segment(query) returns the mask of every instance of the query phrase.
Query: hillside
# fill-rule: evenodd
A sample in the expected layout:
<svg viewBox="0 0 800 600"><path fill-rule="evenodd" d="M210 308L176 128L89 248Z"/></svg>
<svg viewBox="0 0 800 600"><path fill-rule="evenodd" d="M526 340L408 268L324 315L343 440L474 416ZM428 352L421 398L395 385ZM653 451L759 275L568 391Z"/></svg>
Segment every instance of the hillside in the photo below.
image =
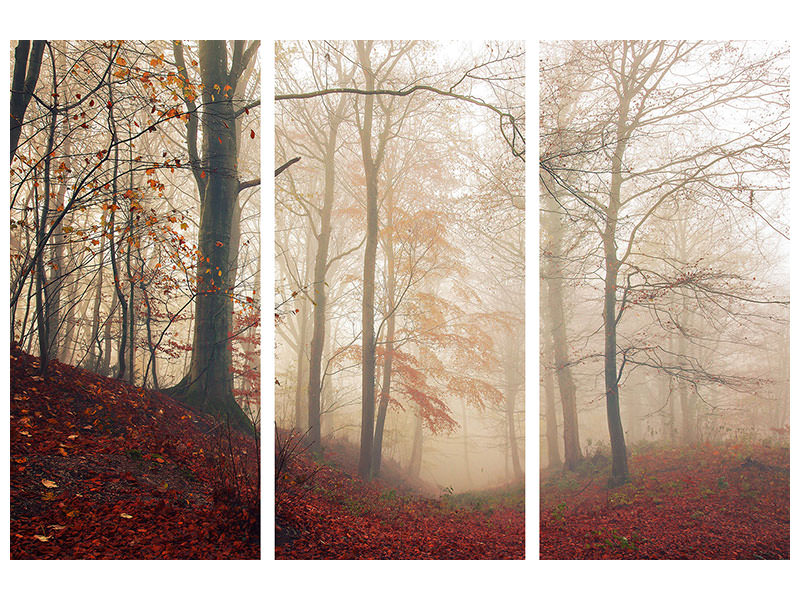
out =
<svg viewBox="0 0 800 600"><path fill-rule="evenodd" d="M259 497L257 468L258 454L254 440L183 406L168 397L53 361L45 378L38 375L38 360L14 347L11 351L11 456L11 559L255 559L259 558Z"/></svg>
<svg viewBox="0 0 800 600"><path fill-rule="evenodd" d="M524 530L524 488L491 491L480 494L447 494L432 498L429 485L421 490L415 487L419 482L404 479L396 465L388 465L381 479L366 483L355 474L354 449L340 442L318 462L313 460L298 441L294 442L286 432L280 432L276 448L276 529L276 559L523 559L525 543Z"/></svg>

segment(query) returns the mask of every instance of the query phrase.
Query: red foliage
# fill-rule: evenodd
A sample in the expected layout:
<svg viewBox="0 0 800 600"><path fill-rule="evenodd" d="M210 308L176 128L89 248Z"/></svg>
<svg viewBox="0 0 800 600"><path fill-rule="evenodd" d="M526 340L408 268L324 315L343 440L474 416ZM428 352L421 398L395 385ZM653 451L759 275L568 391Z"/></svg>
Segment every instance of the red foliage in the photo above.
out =
<svg viewBox="0 0 800 600"><path fill-rule="evenodd" d="M38 375L38 360L13 348L11 354L11 558L18 559L58 558L151 559L159 558L252 559L259 558L259 504L256 474L258 457L251 439L232 431L232 444L212 419L193 412L168 397L53 361L45 378ZM229 475L235 463L236 480Z"/></svg>
<svg viewBox="0 0 800 600"><path fill-rule="evenodd" d="M564 475L542 482L540 501L540 558L545 559L789 559L789 452L787 448L733 445L705 445L691 448L653 450L633 456L631 462L632 482L616 489L607 489L599 468L590 479L570 478Z"/></svg>
<svg viewBox="0 0 800 600"><path fill-rule="evenodd" d="M446 499L434 499L403 493L379 480L366 483L353 474L327 464L317 464L304 454L296 457L289 469L281 473L276 484L276 559L524 559L524 509L500 506L486 511L458 508L449 505Z"/></svg>

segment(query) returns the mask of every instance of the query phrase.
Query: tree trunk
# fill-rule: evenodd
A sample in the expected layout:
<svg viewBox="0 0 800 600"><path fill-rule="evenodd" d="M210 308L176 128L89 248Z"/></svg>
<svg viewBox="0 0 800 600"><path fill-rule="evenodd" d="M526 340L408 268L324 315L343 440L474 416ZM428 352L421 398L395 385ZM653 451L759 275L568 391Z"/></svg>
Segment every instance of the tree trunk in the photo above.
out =
<svg viewBox="0 0 800 600"><path fill-rule="evenodd" d="M382 444L386 416L390 399L395 328L395 265L393 241L391 235L393 228L393 214L392 195L390 190L387 200L387 215L386 230L390 232L384 250L386 256L387 274L386 278L387 294L386 309L387 313L383 371L382 376L381 397L378 409L373 445L372 472L373 477L379 476L381 466Z"/></svg>
<svg viewBox="0 0 800 600"><path fill-rule="evenodd" d="M421 471L423 442L423 420L420 407L415 412L415 423L414 436L412 446L412 451L407 471L411 477L419 477Z"/></svg>
<svg viewBox="0 0 800 600"><path fill-rule="evenodd" d="M469 454L470 454L468 421L468 407L466 398L463 398L462 405L463 424L462 422L463 440L464 462L468 488L471 489L474 487L474 483L471 471Z"/></svg>
<svg viewBox="0 0 800 600"><path fill-rule="evenodd" d="M522 346L508 342L505 346L504 358L505 386L505 406L506 414L507 436L514 478L518 481L523 479L523 472L521 464L516 433L516 419L515 415L516 405L516 398L520 385L518 373L518 362L514 354ZM511 341L511 335L508 340Z"/></svg>
<svg viewBox="0 0 800 600"><path fill-rule="evenodd" d="M109 115L108 119L111 130L114 153L113 164L113 172L111 186L111 204L109 222L109 249L115 290L122 314L121 333L120 344L118 350L118 371L116 375L117 379L124 380L126 372L126 363L125 359L128 333L128 305L122 289L121 275L117 263L117 258L114 227L115 223L115 217L118 207L118 186L119 148L116 124L114 120L114 103L112 83L109 78L108 87L109 96L108 105Z"/></svg>
<svg viewBox="0 0 800 600"><path fill-rule="evenodd" d="M100 309L102 298L104 275L103 259L105 251L105 243L106 237L101 235L99 254L99 263L96 288L92 311L91 337L89 343L90 347L89 362L89 369L94 372L98 372L103 354L103 348L100 341ZM101 222L101 232L105 221L105 211L103 211Z"/></svg>
<svg viewBox="0 0 800 600"><path fill-rule="evenodd" d="M544 392L545 432L548 460L548 468L557 468L561 464L559 452L558 435L558 428L556 412L554 386L554 378L552 365L555 361L549 336L543 335L544 350L542 363L539 370L542 375Z"/></svg>
<svg viewBox="0 0 800 600"><path fill-rule="evenodd" d="M360 131L362 154L366 183L367 224L365 245L363 277L362 318L362 403L359 475L364 479L370 479L375 417L375 347L374 314L375 278L378 235L378 162L373 158L372 147L372 132L374 96L368 94L364 101L363 125ZM375 86L375 77L370 67L369 52L372 46L367 46L362 42L358 42L359 59L366 79L365 89L372 90Z"/></svg>
<svg viewBox="0 0 800 600"><path fill-rule="evenodd" d="M629 480L626 447L621 419L616 354L617 350L616 335L617 316L616 311L616 295L618 274L620 265L617 255L616 238L617 217L621 202L623 159L629 132L624 127L627 115L624 106L618 118L617 141L612 160L611 186L603 236L603 244L606 270L604 285L604 306L603 310L605 339L604 348L604 376L606 391L607 418L612 452L612 472L609 481L610 488L621 485Z"/></svg>
<svg viewBox="0 0 800 600"><path fill-rule="evenodd" d="M36 268L36 305L40 363L39 367L40 375L46 372L51 348L50 344L52 340L49 331L50 322L48 318L49 309L47 305L50 294L47 288L48 282L45 268L44 251L37 253ZM57 79L55 69L55 65L53 61L53 91L51 97L53 103L49 116L47 145L43 165L43 198L40 199L41 209L37 230L37 247L42 245L45 240L48 220L50 200L50 165L53 152L58 109Z"/></svg>
<svg viewBox="0 0 800 600"><path fill-rule="evenodd" d="M10 160L12 162L18 146L26 110L35 90L39 75L42 61L44 48L47 43L43 40L34 40L32 50L30 40L20 40L16 47L11 91L10 122Z"/></svg>
<svg viewBox="0 0 800 600"><path fill-rule="evenodd" d="M298 314L300 325L299 338L297 344L297 365L295 399L294 424L295 429L301 432L305 432L309 429L308 422L308 368L309 362L306 356L306 347L308 343L309 318L305 302L303 303Z"/></svg>
<svg viewBox="0 0 800 600"><path fill-rule="evenodd" d="M111 353L111 347L112 333L111 328L113 316L116 311L117 306L119 302L118 298L116 294L112 294L111 304L108 317L107 317L104 329L104 350L102 356L102 365L99 370L99 373L104 376L110 376L112 370L110 365Z"/></svg>
<svg viewBox="0 0 800 600"><path fill-rule="evenodd" d="M558 263L562 250L563 226L553 203L545 196L543 221L544 233L547 237L549 257L544 259L546 267L544 278L546 285L547 328L549 332L553 356L554 366L558 383L563 415L563 430L565 465L569 470L575 470L582 458L577 411L576 387L568 363L567 335L562 286L563 273Z"/></svg>
<svg viewBox="0 0 800 600"><path fill-rule="evenodd" d="M197 288L192 355L182 397L189 404L209 413L230 418L233 423L241 427L247 427L247 418L234 399L231 350L232 306L231 293L235 282L231 280L232 265L237 258L231 247L232 220L239 190L237 162L236 117L231 95L227 90L234 88L237 81L231 81L227 69L227 45L225 41L212 40L199 42L199 54L202 83L203 113L203 153L201 179L205 182L201 198L201 210L198 246Z"/></svg>
<svg viewBox="0 0 800 600"><path fill-rule="evenodd" d="M314 266L313 285L314 303L313 310L313 329L311 338L308 377L308 419L310 450L317 454L321 454L321 403L320 399L322 383L322 358L325 340L327 296L326 281L328 266L328 255L331 232L331 218L334 200L335 186L335 152L339 121L335 119L331 124L324 151L324 170L325 174L323 204L320 214L320 225Z"/></svg>
<svg viewBox="0 0 800 600"><path fill-rule="evenodd" d="M153 340L151 325L151 316L152 312L149 297L143 280L140 280L140 288L142 292L142 296L145 306L145 324L147 340L147 346L149 350L149 364L152 375L152 382L153 388L158 392L160 388L157 375L157 362L156 349ZM143 385L146 385L148 370L146 366L143 370Z"/></svg>
<svg viewBox="0 0 800 600"><path fill-rule="evenodd" d="M679 400L681 409L682 423L682 439L685 444L690 445L696 442L695 412L688 382L684 379L679 379L678 384ZM691 316L689 311L688 300L686 293L682 293L680 313L677 317L678 325L678 355L681 367L689 367L688 346L688 339ZM682 264L688 264L688 255L687 224L685 218L677 223L678 229L677 233L678 257Z"/></svg>

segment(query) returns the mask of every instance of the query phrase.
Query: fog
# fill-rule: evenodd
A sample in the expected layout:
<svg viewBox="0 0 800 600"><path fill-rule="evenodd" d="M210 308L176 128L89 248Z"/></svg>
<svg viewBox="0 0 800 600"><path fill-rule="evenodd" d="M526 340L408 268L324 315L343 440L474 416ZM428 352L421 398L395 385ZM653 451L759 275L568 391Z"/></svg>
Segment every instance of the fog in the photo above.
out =
<svg viewBox="0 0 800 600"><path fill-rule="evenodd" d="M610 484L624 483L629 477L626 455L648 444L675 447L731 441L788 443L789 407L788 44L760 42L550 42L541 44L540 89L541 331L541 467L576 469L582 460L601 453L612 458Z"/></svg>
<svg viewBox="0 0 800 600"><path fill-rule="evenodd" d="M350 448L363 479L378 477L390 467L440 493L494 487L523 479L525 463L524 286L524 47L519 43L288 41L276 43L275 124L275 399L277 428L303 433L310 451L323 456L327 448Z"/></svg>

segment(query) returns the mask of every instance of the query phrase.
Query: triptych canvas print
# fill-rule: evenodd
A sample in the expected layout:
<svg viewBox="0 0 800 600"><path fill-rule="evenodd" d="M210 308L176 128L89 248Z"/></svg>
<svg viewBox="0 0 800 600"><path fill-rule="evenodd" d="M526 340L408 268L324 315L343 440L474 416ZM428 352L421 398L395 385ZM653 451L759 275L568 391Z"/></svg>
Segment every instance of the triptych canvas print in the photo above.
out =
<svg viewBox="0 0 800 600"><path fill-rule="evenodd" d="M789 84L788 41L583 40L539 41L319 40L10 40L9 155L10 559L169 559L298 560L536 560L789 559ZM539 163L526 151L532 139Z"/></svg>

